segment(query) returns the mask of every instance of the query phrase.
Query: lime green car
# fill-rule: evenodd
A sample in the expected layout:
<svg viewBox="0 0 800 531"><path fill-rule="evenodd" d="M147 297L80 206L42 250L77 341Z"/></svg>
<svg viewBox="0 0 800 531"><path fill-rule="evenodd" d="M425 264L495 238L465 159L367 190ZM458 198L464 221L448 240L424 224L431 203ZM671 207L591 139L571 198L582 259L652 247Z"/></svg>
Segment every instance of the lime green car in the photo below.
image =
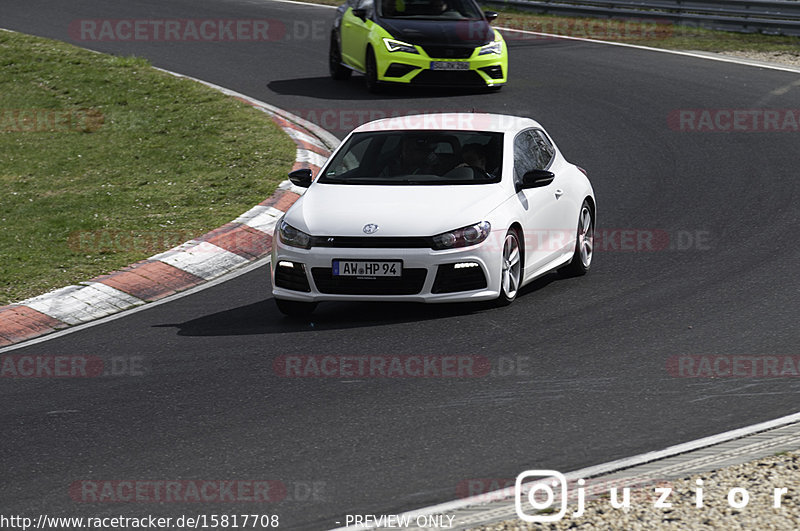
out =
<svg viewBox="0 0 800 531"><path fill-rule="evenodd" d="M345 5L339 6L331 34L329 58L330 73L333 79L340 80L348 79L353 71L364 73L369 91L376 92L388 83L436 86L480 86L499 89L506 83L508 72L507 46L500 33L489 24L498 16L495 12L483 12L474 0L349 0Z"/></svg>

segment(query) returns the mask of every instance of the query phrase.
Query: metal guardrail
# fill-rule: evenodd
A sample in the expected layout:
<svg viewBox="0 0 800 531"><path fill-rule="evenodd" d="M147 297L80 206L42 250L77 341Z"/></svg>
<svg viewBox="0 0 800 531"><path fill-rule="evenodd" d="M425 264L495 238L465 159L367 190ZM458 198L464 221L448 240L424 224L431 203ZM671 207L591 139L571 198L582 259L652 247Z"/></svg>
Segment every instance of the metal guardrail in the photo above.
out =
<svg viewBox="0 0 800 531"><path fill-rule="evenodd" d="M483 0L483 3L496 6L505 6L545 14L573 16L589 16L601 18L632 18L664 21L677 24L729 31L800 36L800 1L784 0L724 0L720 2L693 0L512 0Z"/></svg>

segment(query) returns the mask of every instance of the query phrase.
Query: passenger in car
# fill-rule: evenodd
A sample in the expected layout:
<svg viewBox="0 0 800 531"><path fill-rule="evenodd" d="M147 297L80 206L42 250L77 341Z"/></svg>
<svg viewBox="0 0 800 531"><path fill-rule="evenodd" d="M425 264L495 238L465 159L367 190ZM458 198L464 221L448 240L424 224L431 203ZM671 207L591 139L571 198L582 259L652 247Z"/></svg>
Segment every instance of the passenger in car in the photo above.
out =
<svg viewBox="0 0 800 531"><path fill-rule="evenodd" d="M381 173L380 176L396 176L426 174L431 173L431 168L433 163L431 149L426 140L420 137L407 136L402 139L399 156L391 160Z"/></svg>

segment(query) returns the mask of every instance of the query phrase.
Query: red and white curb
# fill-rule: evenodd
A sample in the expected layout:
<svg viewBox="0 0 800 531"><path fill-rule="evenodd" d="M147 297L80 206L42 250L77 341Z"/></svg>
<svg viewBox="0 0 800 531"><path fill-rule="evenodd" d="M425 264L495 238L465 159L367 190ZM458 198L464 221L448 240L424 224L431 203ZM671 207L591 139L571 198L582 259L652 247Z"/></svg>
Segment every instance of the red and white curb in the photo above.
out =
<svg viewBox="0 0 800 531"><path fill-rule="evenodd" d="M293 185L287 180L282 183L273 195L230 222L197 238L115 272L0 308L0 347L16 344L71 326L79 325L170 296L218 278L243 267L269 254L276 223L287 209L297 200L304 190ZM278 108L223 87L168 71L163 71L173 75L199 82L250 105L266 113L290 136L297 146L296 161L292 169L309 168L316 174L339 142L337 138L318 126Z"/></svg>

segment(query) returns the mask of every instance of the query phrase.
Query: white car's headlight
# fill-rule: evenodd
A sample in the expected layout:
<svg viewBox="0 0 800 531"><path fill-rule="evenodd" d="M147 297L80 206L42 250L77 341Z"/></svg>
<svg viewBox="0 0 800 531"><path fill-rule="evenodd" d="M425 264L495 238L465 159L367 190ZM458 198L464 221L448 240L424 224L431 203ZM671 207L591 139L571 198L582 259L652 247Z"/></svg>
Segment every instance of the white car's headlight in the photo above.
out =
<svg viewBox="0 0 800 531"><path fill-rule="evenodd" d="M502 54L502 41L498 40L481 47L478 55L497 54Z"/></svg>
<svg viewBox="0 0 800 531"><path fill-rule="evenodd" d="M419 53L414 45L393 39L387 38L383 38L383 41L386 47L389 52L402 52L414 54L418 54Z"/></svg>
<svg viewBox="0 0 800 531"><path fill-rule="evenodd" d="M434 247L435 250L440 250L471 246L483 242L489 236L491 229L490 222L483 221L478 223L440 234L433 237Z"/></svg>
<svg viewBox="0 0 800 531"><path fill-rule="evenodd" d="M307 249L311 248L311 236L293 227L284 221L282 219L279 224L279 233L280 241L286 245Z"/></svg>

